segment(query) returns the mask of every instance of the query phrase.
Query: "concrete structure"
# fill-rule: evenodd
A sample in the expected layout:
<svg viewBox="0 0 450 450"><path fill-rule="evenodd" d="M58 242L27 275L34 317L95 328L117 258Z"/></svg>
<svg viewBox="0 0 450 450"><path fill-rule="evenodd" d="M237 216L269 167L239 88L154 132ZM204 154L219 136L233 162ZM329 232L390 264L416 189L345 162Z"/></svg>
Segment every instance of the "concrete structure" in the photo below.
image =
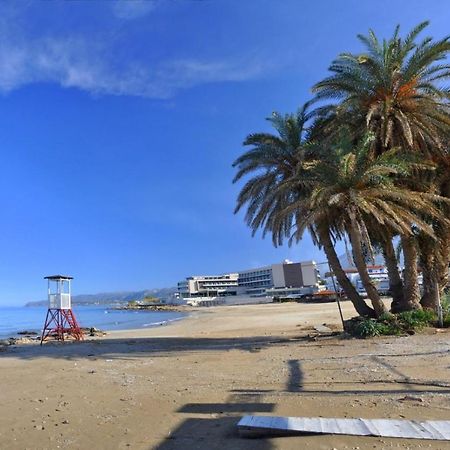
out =
<svg viewBox="0 0 450 450"><path fill-rule="evenodd" d="M368 265L367 268L369 276L379 292L382 294L387 294L389 289L389 280L386 267L382 265ZM357 269L352 267L352 268L343 269L348 278L355 287L358 292L362 295L366 295L365 289L363 285ZM327 285L327 289L334 290L334 284L330 273L328 273L325 279ZM334 281L337 289L341 289L336 277Z"/></svg>
<svg viewBox="0 0 450 450"><path fill-rule="evenodd" d="M185 298L188 297L213 297L220 296L237 295L238 291L238 274L236 273L213 276L193 276L189 277L185 280L178 283L178 291L180 295Z"/></svg>
<svg viewBox="0 0 450 450"><path fill-rule="evenodd" d="M294 263L285 259L283 263L252 269L220 275L212 276L192 276L178 283L178 291L181 297L185 298L202 297L217 297L238 296L261 297L277 295L277 289L313 287L318 287L319 275L315 261L309 261L298 263Z"/></svg>

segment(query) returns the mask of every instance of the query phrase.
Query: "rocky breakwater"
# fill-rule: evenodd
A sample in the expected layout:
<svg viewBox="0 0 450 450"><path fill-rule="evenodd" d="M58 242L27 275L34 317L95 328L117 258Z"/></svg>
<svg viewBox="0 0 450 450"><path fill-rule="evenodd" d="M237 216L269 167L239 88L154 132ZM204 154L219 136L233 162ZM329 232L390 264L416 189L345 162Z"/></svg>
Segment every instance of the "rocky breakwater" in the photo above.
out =
<svg viewBox="0 0 450 450"><path fill-rule="evenodd" d="M24 330L17 333L20 337L11 337L4 339L0 339L0 352L6 351L8 347L16 345L29 344L40 342L41 337L40 334L34 331L30 331ZM106 332L95 327L84 327L80 329L82 330L83 335L93 337L101 337L106 335ZM68 340L73 341L68 336Z"/></svg>
<svg viewBox="0 0 450 450"><path fill-rule="evenodd" d="M7 347L15 345L24 344L29 344L34 343L40 340L40 336L30 337L27 336L18 338L11 337L7 339L0 339L0 352L2 351L6 351Z"/></svg>
<svg viewBox="0 0 450 450"><path fill-rule="evenodd" d="M144 311L162 311L181 312L186 311L187 307L183 305L178 305L156 304L150 305L128 305L111 308L117 310L123 310Z"/></svg>

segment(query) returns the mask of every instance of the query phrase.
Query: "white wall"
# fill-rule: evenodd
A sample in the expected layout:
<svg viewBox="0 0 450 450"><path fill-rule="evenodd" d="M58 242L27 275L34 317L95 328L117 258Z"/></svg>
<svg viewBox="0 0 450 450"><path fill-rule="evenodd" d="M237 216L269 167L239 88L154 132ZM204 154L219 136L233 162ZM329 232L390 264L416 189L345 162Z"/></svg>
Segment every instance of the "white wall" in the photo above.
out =
<svg viewBox="0 0 450 450"><path fill-rule="evenodd" d="M318 279L316 271L317 267L314 261L304 261L306 262L301 262L301 268L302 272L303 284L305 286L312 286L317 284L318 283Z"/></svg>
<svg viewBox="0 0 450 450"><path fill-rule="evenodd" d="M271 266L272 270L272 275L274 287L284 287L285 285L284 272L283 268L283 264L274 264Z"/></svg>

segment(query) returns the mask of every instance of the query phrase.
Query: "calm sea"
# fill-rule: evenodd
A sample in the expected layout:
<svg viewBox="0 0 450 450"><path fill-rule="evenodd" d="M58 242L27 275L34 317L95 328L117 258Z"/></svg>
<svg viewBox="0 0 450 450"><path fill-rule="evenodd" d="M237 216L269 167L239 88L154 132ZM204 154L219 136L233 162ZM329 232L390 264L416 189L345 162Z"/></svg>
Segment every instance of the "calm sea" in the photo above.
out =
<svg viewBox="0 0 450 450"><path fill-rule="evenodd" d="M95 327L102 330L120 330L151 327L166 324L172 321L179 320L186 316L186 313L167 311L146 311L114 310L104 306L79 306L73 308L74 313L80 326L83 327ZM0 338L15 336L17 332L25 330L40 332L44 324L47 310L46 307L0 307Z"/></svg>

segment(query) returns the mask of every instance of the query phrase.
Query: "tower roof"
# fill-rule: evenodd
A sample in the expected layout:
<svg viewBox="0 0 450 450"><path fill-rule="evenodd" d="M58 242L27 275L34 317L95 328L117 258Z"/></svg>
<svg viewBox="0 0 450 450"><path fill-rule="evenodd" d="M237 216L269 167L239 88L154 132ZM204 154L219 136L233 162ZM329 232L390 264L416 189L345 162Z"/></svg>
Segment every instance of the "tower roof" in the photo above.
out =
<svg viewBox="0 0 450 450"><path fill-rule="evenodd" d="M73 277L66 275L50 275L52 276L48 276L44 277L44 279L53 280L72 280L73 278Z"/></svg>

